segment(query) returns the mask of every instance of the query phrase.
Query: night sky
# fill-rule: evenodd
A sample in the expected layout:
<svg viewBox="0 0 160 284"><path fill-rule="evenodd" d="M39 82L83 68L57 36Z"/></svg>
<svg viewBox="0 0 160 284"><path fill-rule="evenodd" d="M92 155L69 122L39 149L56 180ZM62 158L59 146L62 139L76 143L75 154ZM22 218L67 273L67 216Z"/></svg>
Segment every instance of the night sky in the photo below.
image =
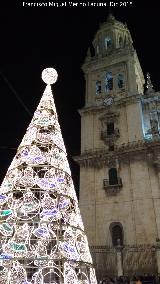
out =
<svg viewBox="0 0 160 284"><path fill-rule="evenodd" d="M16 152L16 149L21 141L44 90L45 85L41 79L41 73L44 68L49 67L54 67L57 71L59 75L57 83L52 88L56 105L63 136L67 151L74 181L78 192L79 169L72 160L72 156L76 155L80 153L80 116L77 110L84 106L85 83L81 66L84 61L88 47L91 45L94 35L98 29L100 24L106 20L109 10L109 0L104 3L108 3L108 7L27 7L22 5L23 1L18 1L14 0L10 1L5 0L5 7L1 0L0 9L0 115L0 178L2 180ZM129 7L117 7L111 9L116 19L128 24L144 74L149 71L150 72L152 81L156 90L160 89L160 34L159 30L160 26L159 21L160 15L157 1L133 0L132 5L126 5ZM21 99L26 108L22 107Z"/></svg>

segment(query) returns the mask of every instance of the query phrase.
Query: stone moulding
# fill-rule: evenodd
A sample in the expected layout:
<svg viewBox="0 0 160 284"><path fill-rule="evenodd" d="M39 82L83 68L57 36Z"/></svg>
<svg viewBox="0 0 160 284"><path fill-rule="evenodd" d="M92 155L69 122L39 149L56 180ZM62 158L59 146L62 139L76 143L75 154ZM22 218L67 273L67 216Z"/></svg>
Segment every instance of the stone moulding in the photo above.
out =
<svg viewBox="0 0 160 284"><path fill-rule="evenodd" d="M100 168L109 164L111 160L115 160L116 159L121 160L126 159L129 157L131 158L132 156L136 157L140 154L146 154L151 157L153 164L158 165L160 164L160 158L156 158L160 156L160 139L158 138L155 140L150 141L140 140L122 144L119 146L115 147L115 151L111 153L107 151L108 150L104 148L100 149L87 150L82 153L78 156L74 156L73 158L80 166L85 167L91 167Z"/></svg>

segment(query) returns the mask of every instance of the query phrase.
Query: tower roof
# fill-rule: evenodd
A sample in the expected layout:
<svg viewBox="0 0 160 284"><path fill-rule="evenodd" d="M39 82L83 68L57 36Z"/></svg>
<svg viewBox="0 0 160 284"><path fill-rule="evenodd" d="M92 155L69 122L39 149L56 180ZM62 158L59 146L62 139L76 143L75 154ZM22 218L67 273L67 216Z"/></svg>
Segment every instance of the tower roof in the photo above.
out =
<svg viewBox="0 0 160 284"><path fill-rule="evenodd" d="M132 46L132 40L129 29L128 29L127 25L121 22L116 19L115 18L112 13L109 13L109 14L106 21L102 24L101 24L99 29L96 33L93 41L93 45L95 49L95 55L99 56L97 55L105 56L109 53L110 53L116 49L121 48L121 49L130 46Z"/></svg>

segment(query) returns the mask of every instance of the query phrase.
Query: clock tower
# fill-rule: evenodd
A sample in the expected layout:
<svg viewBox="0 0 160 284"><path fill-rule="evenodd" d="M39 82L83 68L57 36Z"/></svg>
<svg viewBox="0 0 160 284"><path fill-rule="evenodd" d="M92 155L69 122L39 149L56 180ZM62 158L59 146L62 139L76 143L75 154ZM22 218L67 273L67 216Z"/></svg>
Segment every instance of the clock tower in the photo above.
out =
<svg viewBox="0 0 160 284"><path fill-rule="evenodd" d="M138 272L154 272L158 264L155 265L152 250L147 251L147 256L143 255L142 259L146 261L140 268L136 261L135 247L155 245L160 236L160 195L159 186L160 182L159 167L160 162L157 158L160 152L159 140L160 98L159 93L154 93L149 75L147 81L148 92L144 93L144 77L136 51L133 46L132 38L127 25L118 21L110 14L107 20L96 33L93 41L94 55L88 50L87 56L82 67L85 75L86 84L85 105L80 111L81 119L81 155L74 158L80 164L80 207L90 245L94 254L97 270L100 275L105 273L117 275L117 247L123 248L121 257L121 273ZM129 263L129 257L135 261Z"/></svg>

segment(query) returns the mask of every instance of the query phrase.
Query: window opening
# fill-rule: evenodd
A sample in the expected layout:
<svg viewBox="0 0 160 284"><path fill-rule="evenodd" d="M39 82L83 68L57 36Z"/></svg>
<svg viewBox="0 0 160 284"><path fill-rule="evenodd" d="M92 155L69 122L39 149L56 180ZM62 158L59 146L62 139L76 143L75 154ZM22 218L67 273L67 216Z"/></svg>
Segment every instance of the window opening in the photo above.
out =
<svg viewBox="0 0 160 284"><path fill-rule="evenodd" d="M118 183L117 169L116 168L112 168L110 169L109 170L109 185L117 185Z"/></svg>
<svg viewBox="0 0 160 284"><path fill-rule="evenodd" d="M106 72L105 83L105 91L107 92L113 89L113 79L112 72L108 72L107 74Z"/></svg>

